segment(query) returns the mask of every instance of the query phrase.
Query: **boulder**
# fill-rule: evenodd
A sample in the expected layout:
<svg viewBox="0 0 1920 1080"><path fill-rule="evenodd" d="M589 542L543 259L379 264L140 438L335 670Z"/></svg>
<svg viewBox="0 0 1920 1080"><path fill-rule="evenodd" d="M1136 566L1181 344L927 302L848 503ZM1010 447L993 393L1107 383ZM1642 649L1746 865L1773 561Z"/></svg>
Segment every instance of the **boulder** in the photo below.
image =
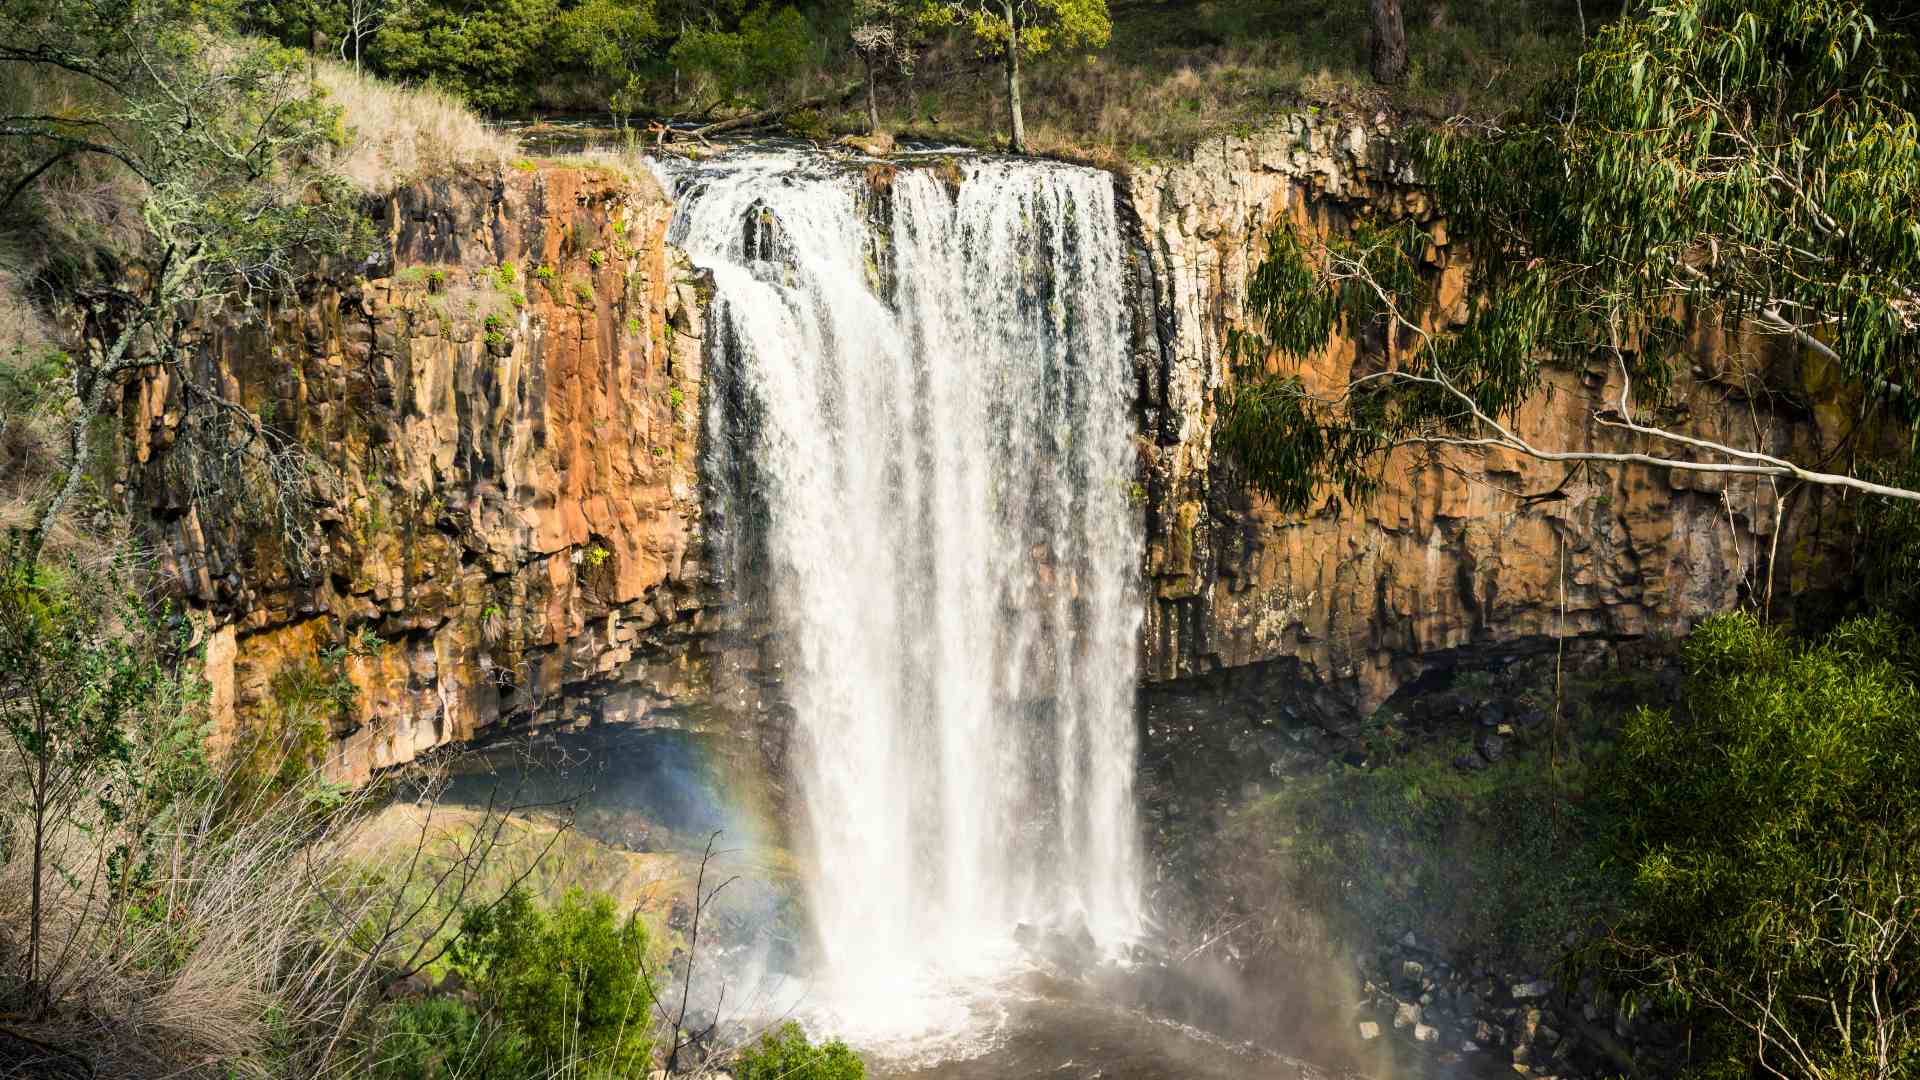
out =
<svg viewBox="0 0 1920 1080"><path fill-rule="evenodd" d="M1526 1001L1542 999L1550 995L1553 989L1552 982L1542 979L1513 983L1510 988L1511 996L1517 1001Z"/></svg>

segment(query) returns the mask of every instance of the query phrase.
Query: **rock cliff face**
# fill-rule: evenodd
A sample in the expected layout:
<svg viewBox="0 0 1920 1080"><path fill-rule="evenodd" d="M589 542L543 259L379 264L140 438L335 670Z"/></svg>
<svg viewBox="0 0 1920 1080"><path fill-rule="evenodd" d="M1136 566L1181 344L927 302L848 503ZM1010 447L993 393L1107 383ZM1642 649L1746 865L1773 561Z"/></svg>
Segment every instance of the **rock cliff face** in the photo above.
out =
<svg viewBox="0 0 1920 1080"><path fill-rule="evenodd" d="M273 523L240 517L219 489L195 510L182 495L205 466L179 437L183 424L204 423L207 408L164 380L138 388L130 405L129 471L136 502L155 525L163 556L205 629L213 711L223 739L257 727L325 724L333 771L352 780L510 716L548 724L641 718L693 698L706 675L695 641L708 627L700 568L698 475L702 286L664 239L671 206L649 177L547 166L447 178L400 189L381 206L392 263L326 281L265 319L211 328L195 355L226 394L323 467L309 545L289 546Z"/></svg>
<svg viewBox="0 0 1920 1080"><path fill-rule="evenodd" d="M1143 670L1152 681L1283 659L1343 705L1367 710L1430 668L1548 644L1558 634L1613 640L1682 634L1701 616L1745 600L1787 596L1831 579L1843 559L1833 495L1638 468L1569 471L1506 453L1402 452L1392 460L1381 495L1358 510L1326 506L1302 519L1282 518L1249 493L1213 440L1219 392L1232 376L1224 351L1270 229L1280 224L1335 230L1364 210L1431 221L1444 238L1444 220L1413 185L1382 130L1297 116L1288 128L1206 143L1189 162L1136 170L1128 186L1141 237L1143 315L1137 322L1143 457L1148 460L1148 610ZM1678 378L1676 411L1683 429L1710 438L1757 443L1802 461L1826 460L1850 435L1838 411L1806 404L1833 399L1788 357L1704 331L1694 341L1692 370ZM1549 390L1524 410L1519 429L1539 446L1624 449L1587 419L1619 392L1616 377L1597 357L1589 368L1551 372ZM1380 345L1347 341L1298 366L1311 388L1335 393ZM1445 318L1458 317L1467 266L1463 253L1443 245L1433 259ZM1749 393L1749 378L1767 364L1770 385L1802 391L1763 399Z"/></svg>
<svg viewBox="0 0 1920 1080"><path fill-rule="evenodd" d="M498 724L685 723L708 702L726 614L702 561L703 284L665 240L671 205L649 176L549 165L414 183L384 200L388 263L326 280L261 320L209 327L195 360L275 438L305 448L326 478L314 506L285 509L312 542L289 546L283 524L238 516L231 484L263 482L212 471L179 435L209 421L208 406L161 379L130 391L125 482L206 637L215 716L226 739L262 725L324 724L334 771L350 780ZM1270 228L1283 223L1333 230L1367 209L1445 224L1395 161L1385 131L1297 116L1288 127L1207 143L1187 162L1138 168L1121 181L1136 244L1132 278L1148 584L1143 677L1161 683L1253 664L1281 671L1332 709L1362 713L1428 670L1549 643L1560 633L1601 641L1680 634L1702 613L1828 581L1841 560L1832 496L1631 469L1575 473L1502 454L1401 454L1374 503L1287 520L1250 495L1213 439L1219 393L1232 377L1224 351ZM1745 377L1766 363L1775 387L1805 380L1784 358L1703 333L1679 399L1691 431L1761 441L1780 452L1819 461L1847 436L1814 385L1787 397L1750 397ZM1520 425L1542 445L1606 446L1586 417L1616 389L1601 363L1555 373ZM1337 389L1378 347L1344 341L1302 367L1313 386ZM1457 316L1465 256L1441 245L1432 268Z"/></svg>

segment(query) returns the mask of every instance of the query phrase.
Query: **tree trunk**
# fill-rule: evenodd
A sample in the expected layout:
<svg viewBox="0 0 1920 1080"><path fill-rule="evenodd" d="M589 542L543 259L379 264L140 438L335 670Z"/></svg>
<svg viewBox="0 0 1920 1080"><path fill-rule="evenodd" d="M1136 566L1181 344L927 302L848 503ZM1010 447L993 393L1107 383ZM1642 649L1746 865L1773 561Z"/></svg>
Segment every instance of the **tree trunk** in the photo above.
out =
<svg viewBox="0 0 1920 1080"><path fill-rule="evenodd" d="M877 77L874 63L870 59L866 64L866 105L870 136L879 134L880 125L877 101Z"/></svg>
<svg viewBox="0 0 1920 1080"><path fill-rule="evenodd" d="M1399 84L1405 76L1408 60L1408 52L1400 0L1370 0L1371 16L1370 53L1372 74L1376 82L1385 85Z"/></svg>
<svg viewBox="0 0 1920 1080"><path fill-rule="evenodd" d="M31 860L28 988L31 1014L35 1020L44 1017L51 1003L50 988L41 984L40 958L42 941L44 858L47 823L47 801L50 748L43 716L36 707L36 734L40 745L35 766L32 796L32 847Z"/></svg>
<svg viewBox="0 0 1920 1080"><path fill-rule="evenodd" d="M1010 125L1009 151L1016 154L1025 154L1026 146L1020 84L1019 37L1020 33L1018 0L1005 0L1004 7L1009 33L1005 51L1005 59Z"/></svg>

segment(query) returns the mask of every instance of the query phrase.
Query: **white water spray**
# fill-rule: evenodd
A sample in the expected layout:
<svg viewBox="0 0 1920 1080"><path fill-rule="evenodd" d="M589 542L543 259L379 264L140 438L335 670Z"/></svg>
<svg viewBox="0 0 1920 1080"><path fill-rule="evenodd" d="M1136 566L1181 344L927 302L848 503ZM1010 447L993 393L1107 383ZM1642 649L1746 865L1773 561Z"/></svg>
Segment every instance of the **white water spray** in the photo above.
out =
<svg viewBox="0 0 1920 1080"><path fill-rule="evenodd" d="M715 278L712 355L740 388L709 417L722 458L738 461L752 491L733 493L732 530L759 529L759 562L799 742L793 757L813 863L808 892L832 994L856 995L842 1016L869 1025L886 1013L902 1028L943 1022L906 1008L905 983L989 977L1004 964L1015 924L1085 925L1107 947L1138 935L1140 884L1133 792L1139 526L1130 498L1134 469L1119 227L1112 178L1100 171L1041 163L971 161L956 189L935 169L904 167L881 181L810 154L761 154L673 168L680 202L672 239Z"/></svg>

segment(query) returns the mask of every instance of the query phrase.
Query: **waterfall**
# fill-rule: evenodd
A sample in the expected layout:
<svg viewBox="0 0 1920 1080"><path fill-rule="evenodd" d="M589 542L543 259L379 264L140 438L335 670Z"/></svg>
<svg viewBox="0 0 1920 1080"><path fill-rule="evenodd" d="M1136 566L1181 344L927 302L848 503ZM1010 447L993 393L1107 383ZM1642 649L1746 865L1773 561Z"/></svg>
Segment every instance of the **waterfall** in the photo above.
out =
<svg viewBox="0 0 1920 1080"><path fill-rule="evenodd" d="M753 586L761 592L797 741L790 755L803 815L809 903L828 975L874 988L907 971L971 972L999 962L1017 923L1085 924L1101 944L1123 943L1139 929L1139 858L1132 796L1140 527L1133 503L1132 376L1125 340L1121 240L1111 176L1088 168L986 159L868 172L814 155L754 153L663 166L679 201L671 239L715 279L709 354L731 391L709 396L716 516L735 545L754 532Z"/></svg>

